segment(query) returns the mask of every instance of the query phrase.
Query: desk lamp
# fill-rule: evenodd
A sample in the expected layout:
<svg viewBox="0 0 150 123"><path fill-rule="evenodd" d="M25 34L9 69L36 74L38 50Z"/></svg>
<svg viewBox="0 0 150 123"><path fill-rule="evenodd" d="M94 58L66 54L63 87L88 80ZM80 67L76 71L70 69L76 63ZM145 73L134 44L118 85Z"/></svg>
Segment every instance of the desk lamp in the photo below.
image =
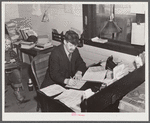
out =
<svg viewBox="0 0 150 123"><path fill-rule="evenodd" d="M118 26L116 22L114 22L113 18L114 20L114 4L113 6L113 11L111 15L110 14L110 19L106 22L102 29L101 28L100 35L101 33L106 34L112 34L112 40L114 37L114 33L118 33L121 32L121 28Z"/></svg>
<svg viewBox="0 0 150 123"><path fill-rule="evenodd" d="M50 7L50 5L45 11L41 22L49 22L49 18L48 11Z"/></svg>
<svg viewBox="0 0 150 123"><path fill-rule="evenodd" d="M47 9L44 13L42 20L42 22L49 22L48 10L47 12Z"/></svg>

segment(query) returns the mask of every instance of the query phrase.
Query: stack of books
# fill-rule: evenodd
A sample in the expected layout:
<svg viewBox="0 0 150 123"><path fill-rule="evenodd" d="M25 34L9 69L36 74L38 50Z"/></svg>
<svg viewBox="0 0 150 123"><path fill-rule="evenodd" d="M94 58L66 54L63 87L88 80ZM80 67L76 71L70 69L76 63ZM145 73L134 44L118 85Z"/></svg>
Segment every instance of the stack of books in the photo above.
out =
<svg viewBox="0 0 150 123"><path fill-rule="evenodd" d="M41 48L45 49L51 47L53 47L53 45L51 41L47 38L38 38L38 40L36 46L37 48Z"/></svg>
<svg viewBox="0 0 150 123"><path fill-rule="evenodd" d="M10 21L5 23L6 24L6 28L12 41L12 42L16 42L20 37L19 33L18 33L16 28L17 26L17 24L13 22Z"/></svg>
<svg viewBox="0 0 150 123"><path fill-rule="evenodd" d="M21 35L23 39L23 40L27 40L29 36L33 35L37 37L37 36L36 32L31 29L28 27L24 28L20 28L19 30Z"/></svg>
<svg viewBox="0 0 150 123"><path fill-rule="evenodd" d="M20 42L22 50L23 49L30 49L34 47L35 47L35 43L33 42L29 42L24 41Z"/></svg>

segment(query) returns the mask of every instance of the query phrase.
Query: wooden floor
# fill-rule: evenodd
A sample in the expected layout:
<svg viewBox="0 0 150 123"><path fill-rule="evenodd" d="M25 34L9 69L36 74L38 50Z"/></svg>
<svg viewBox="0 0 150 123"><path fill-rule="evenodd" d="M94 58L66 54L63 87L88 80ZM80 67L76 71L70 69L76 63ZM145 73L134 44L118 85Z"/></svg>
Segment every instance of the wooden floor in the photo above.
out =
<svg viewBox="0 0 150 123"><path fill-rule="evenodd" d="M36 108L37 104L36 99L36 93L35 88L33 91L29 91L28 88L27 84L30 74L29 76L30 65L25 63L24 62L22 69L23 67L23 76L22 81L24 86L24 90L21 91L21 93L26 97L24 98L31 100L26 103L20 104L16 99L15 95L13 94L13 90L10 85L9 87L8 85L8 90L5 94L5 100L3 104L4 104L5 112L36 112Z"/></svg>

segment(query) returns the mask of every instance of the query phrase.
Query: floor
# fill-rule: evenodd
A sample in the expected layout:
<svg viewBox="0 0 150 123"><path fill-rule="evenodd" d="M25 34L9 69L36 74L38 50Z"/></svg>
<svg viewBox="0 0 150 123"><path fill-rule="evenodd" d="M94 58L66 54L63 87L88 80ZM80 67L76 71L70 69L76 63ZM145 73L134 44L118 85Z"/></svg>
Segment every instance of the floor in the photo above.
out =
<svg viewBox="0 0 150 123"><path fill-rule="evenodd" d="M20 104L16 99L15 95L13 94L13 90L10 85L8 88L8 90L5 95L5 112L36 112L37 101L36 100L36 92L34 87L33 91L29 91L28 88L27 83L30 76L30 65L25 63L24 63L22 67L24 69L22 70L23 76L22 81L24 88L25 89L20 92L26 97L24 98L31 100L26 103L24 103Z"/></svg>

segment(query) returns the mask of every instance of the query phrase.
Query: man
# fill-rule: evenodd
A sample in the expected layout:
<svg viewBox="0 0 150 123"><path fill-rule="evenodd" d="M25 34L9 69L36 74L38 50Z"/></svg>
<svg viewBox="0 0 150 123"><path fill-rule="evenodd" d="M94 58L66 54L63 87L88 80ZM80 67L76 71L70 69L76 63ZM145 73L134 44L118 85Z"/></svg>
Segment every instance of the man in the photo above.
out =
<svg viewBox="0 0 150 123"><path fill-rule="evenodd" d="M5 93L7 90L7 85L11 85L13 87L15 96L16 96L16 99L21 103L25 103L29 101L30 100L25 100L25 97L21 95L20 90L22 87L23 89L23 85L21 81L22 80L20 70L18 68L19 64L20 66L20 61L16 53L12 48L11 40L10 39L8 35L9 34L5 34Z"/></svg>
<svg viewBox="0 0 150 123"><path fill-rule="evenodd" d="M45 78L41 86L41 88L43 88L53 84L59 84L63 86L68 85L75 85L77 81L75 80L80 80L82 77L87 68L85 63L81 57L77 48L77 47L79 43L79 37L77 33L73 31L70 30L66 32L65 36L64 43L55 48L52 52L49 59L49 67L46 74Z"/></svg>

